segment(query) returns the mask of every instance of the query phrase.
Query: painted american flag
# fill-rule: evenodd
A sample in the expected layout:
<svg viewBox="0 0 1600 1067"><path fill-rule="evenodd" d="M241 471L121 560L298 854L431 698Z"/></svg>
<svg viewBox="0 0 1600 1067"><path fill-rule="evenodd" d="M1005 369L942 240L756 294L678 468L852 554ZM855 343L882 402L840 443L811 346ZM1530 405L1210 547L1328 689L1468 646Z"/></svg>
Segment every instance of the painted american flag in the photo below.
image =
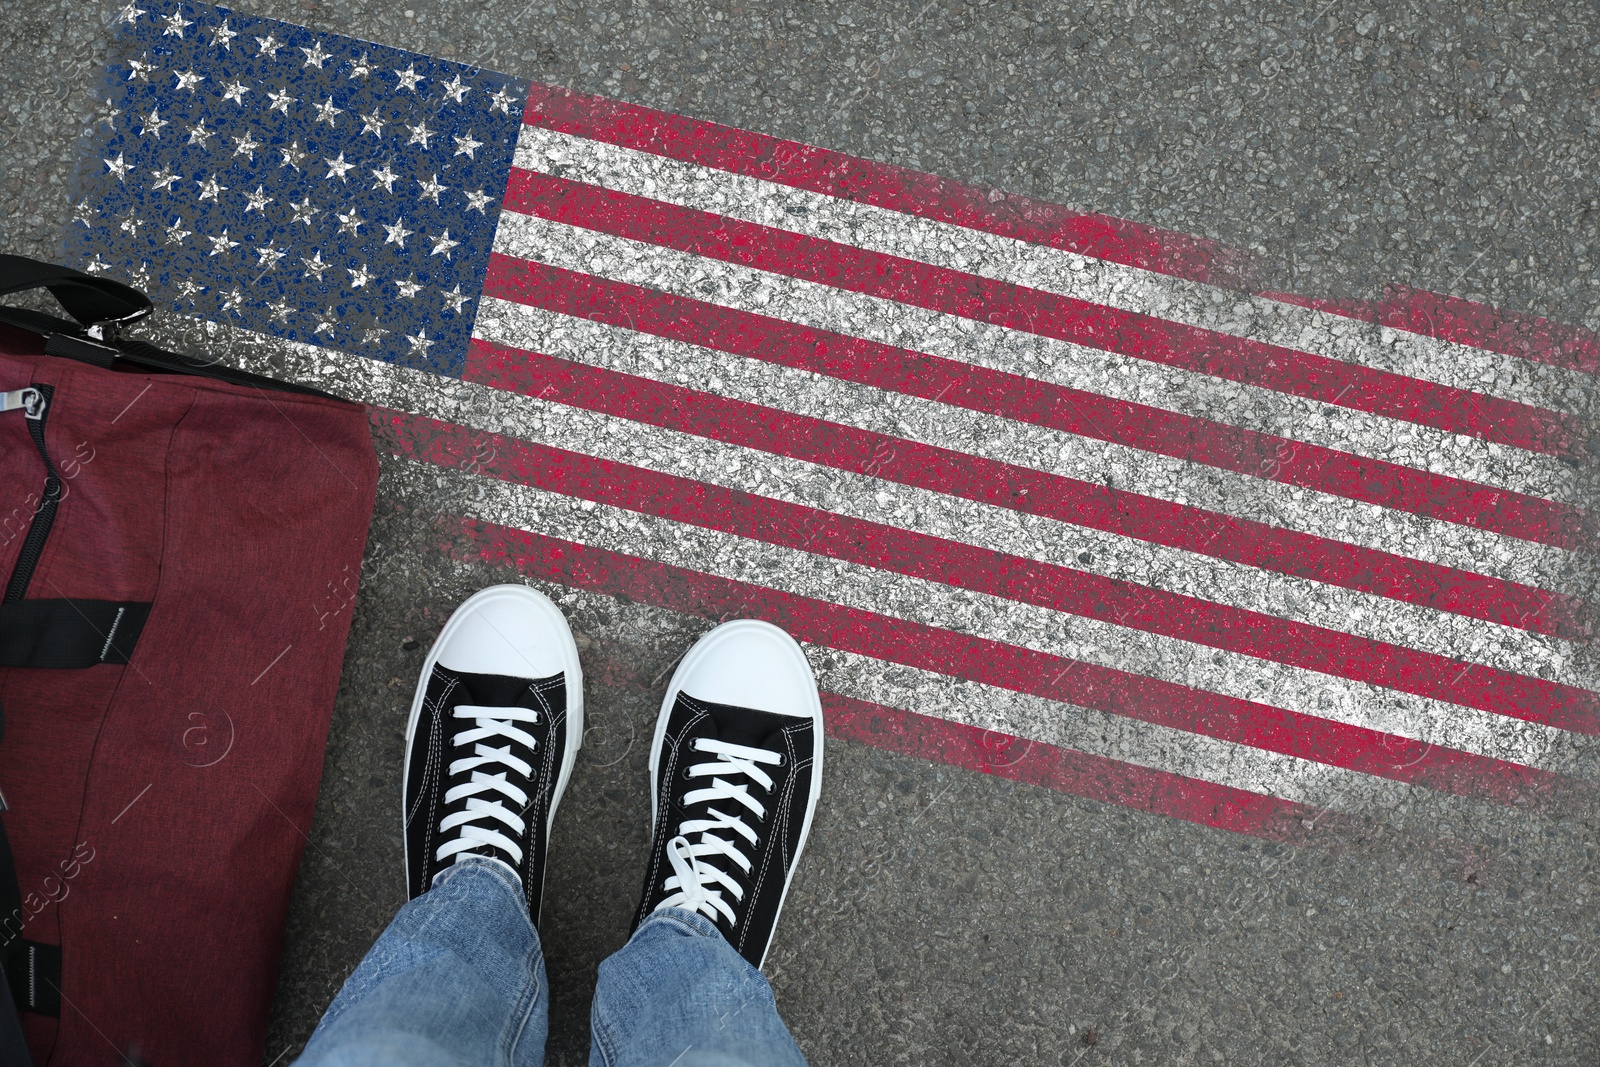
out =
<svg viewBox="0 0 1600 1067"><path fill-rule="evenodd" d="M272 356L234 359L330 386L371 405L381 445L405 461L385 491L450 507L451 551L587 598L621 598L696 617L754 614L784 626L811 650L833 735L1233 831L1294 839L1331 820L1385 819L1428 828L1442 812L1538 819L1591 800L1599 719L1581 591L1592 518L1582 505L1586 406L1600 347L1582 332L1411 289L1347 305L1249 290L1247 258L1210 243L842 154L201 5L144 0L124 13L110 88L67 242L71 260L140 282L176 311L280 338Z"/></svg>

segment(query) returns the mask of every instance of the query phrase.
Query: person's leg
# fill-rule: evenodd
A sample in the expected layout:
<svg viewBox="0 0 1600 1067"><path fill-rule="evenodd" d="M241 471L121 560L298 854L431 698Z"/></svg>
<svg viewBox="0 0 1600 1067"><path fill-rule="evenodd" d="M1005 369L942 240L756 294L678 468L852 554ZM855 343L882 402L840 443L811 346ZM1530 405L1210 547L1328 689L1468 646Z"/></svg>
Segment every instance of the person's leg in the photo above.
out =
<svg viewBox="0 0 1600 1067"><path fill-rule="evenodd" d="M662 706L651 751L653 843L634 934L625 946L602 964L591 1012L591 1067L735 1067L803 1064L803 1057L779 1016L770 987L760 971L797 862L806 841L820 790L823 753L821 704L804 652L788 635L766 623L742 620L718 626L696 643L676 670Z"/></svg>
<svg viewBox="0 0 1600 1067"><path fill-rule="evenodd" d="M582 733L582 682L575 643L557 606L530 588L514 585L485 589L465 602L446 623L424 664L407 727L402 810L409 903L402 908L333 1002L298 1062L316 1067L392 1064L537 1067L544 1060L548 996L538 934L549 829L574 764Z"/></svg>
<svg viewBox="0 0 1600 1067"><path fill-rule="evenodd" d="M639 926L627 944L601 964L591 1014L591 1067L668 1067L804 1067L805 1060L779 1015L770 985L760 971L733 949L715 922L698 913L670 907L655 912Z"/></svg>
<svg viewBox="0 0 1600 1067"><path fill-rule="evenodd" d="M542 1063L547 1031L548 991L539 940L527 912L521 885L504 866L486 861L464 861L445 870L429 890L404 906L348 979L319 1024L298 1063L307 1067L486 1067L491 1064L536 1067Z"/></svg>

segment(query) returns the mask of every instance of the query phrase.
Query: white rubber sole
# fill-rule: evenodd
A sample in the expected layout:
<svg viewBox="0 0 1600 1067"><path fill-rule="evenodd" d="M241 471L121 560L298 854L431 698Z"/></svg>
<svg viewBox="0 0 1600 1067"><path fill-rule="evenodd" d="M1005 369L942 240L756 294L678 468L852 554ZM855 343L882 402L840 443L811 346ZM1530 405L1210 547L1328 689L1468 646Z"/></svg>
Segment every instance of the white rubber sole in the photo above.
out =
<svg viewBox="0 0 1600 1067"><path fill-rule="evenodd" d="M773 925L774 934L786 903L789 887L808 838L821 790L824 747L824 724L820 698L809 662L800 646L787 632L772 624L759 620L744 619L723 623L702 636L691 648L675 670L666 692L653 736L650 761L652 811L649 831L653 838L659 815L659 764L668 720L679 693L683 691L682 680L707 659L716 654L725 642L753 630L777 635L808 678L812 678L807 703L817 742L806 814L797 845L784 882L783 892ZM760 959L763 965L771 942L771 935Z"/></svg>
<svg viewBox="0 0 1600 1067"><path fill-rule="evenodd" d="M405 760L402 785L402 838L407 872L410 866L408 837L405 833L405 800L409 793L410 751L426 695L427 683L439 659L440 652L465 626L475 610L493 601L508 600L542 618L556 637L567 691L567 737L561 768L551 800L546 829L547 841L559 803L566 789L582 743L583 727L583 681L577 646L562 611L547 597L533 588L514 584L503 584L480 590L457 607L433 644L421 670L405 734ZM520 676L513 670L509 676Z"/></svg>

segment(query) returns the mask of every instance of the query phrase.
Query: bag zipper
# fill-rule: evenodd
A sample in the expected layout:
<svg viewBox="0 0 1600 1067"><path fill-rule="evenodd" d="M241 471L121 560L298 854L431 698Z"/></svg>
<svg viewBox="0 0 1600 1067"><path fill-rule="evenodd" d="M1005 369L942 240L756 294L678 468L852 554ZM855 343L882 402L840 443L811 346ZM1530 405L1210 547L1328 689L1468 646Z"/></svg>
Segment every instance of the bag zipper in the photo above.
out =
<svg viewBox="0 0 1600 1067"><path fill-rule="evenodd" d="M24 598L52 527L61 498L62 485L48 453L45 441L45 426L53 394L53 386L40 384L0 394L0 412L19 410L23 412L31 438L44 464L46 472L44 491L24 539L15 568L0 603L11 603Z"/></svg>

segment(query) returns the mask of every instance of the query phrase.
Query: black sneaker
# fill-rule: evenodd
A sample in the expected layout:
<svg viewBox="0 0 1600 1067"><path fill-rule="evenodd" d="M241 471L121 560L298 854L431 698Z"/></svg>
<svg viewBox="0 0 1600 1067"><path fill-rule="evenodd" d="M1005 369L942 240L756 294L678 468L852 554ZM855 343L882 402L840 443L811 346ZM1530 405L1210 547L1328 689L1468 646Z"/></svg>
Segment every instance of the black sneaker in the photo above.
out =
<svg viewBox="0 0 1600 1067"><path fill-rule="evenodd" d="M437 874L469 856L503 864L520 879L535 926L540 918L549 828L569 778L582 737L582 680L576 645L559 608L541 593L518 584L486 588L465 601L446 622L423 667L408 726L403 806L408 891L411 899L428 890Z"/></svg>
<svg viewBox="0 0 1600 1067"><path fill-rule="evenodd" d="M672 907L695 911L714 921L735 949L759 969L767 952L797 860L805 844L820 790L823 754L821 705L814 677L799 645L781 629L759 620L737 620L716 627L693 646L674 673L661 710L651 751L653 845L635 927L656 909Z"/></svg>

